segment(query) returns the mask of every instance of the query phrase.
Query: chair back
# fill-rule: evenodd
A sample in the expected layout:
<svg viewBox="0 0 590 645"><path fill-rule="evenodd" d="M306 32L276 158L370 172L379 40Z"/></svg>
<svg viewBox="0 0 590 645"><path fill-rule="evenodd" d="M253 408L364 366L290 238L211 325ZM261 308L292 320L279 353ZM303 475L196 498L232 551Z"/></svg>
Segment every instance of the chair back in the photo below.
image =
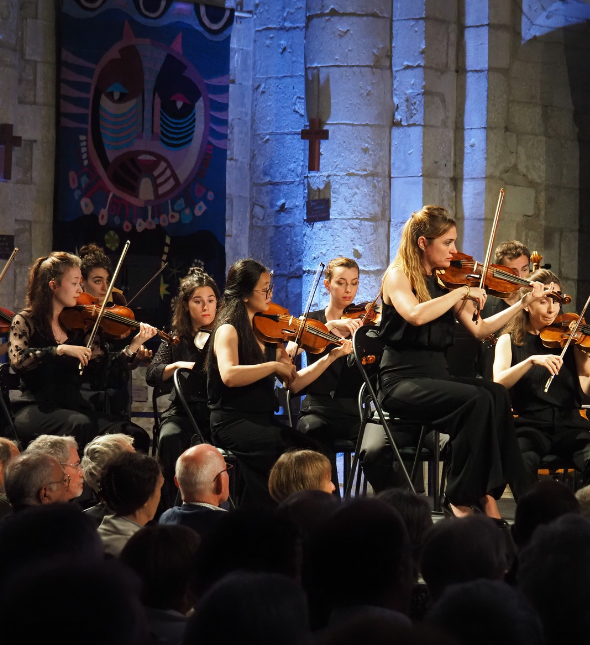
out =
<svg viewBox="0 0 590 645"><path fill-rule="evenodd" d="M201 443L209 443L204 437L185 398L182 387L181 380L181 374L188 376L191 370L187 368L181 368L176 370L175 371L173 377L174 386L176 390L176 395L180 401L187 415L193 426L194 431L200 440Z"/></svg>
<svg viewBox="0 0 590 645"><path fill-rule="evenodd" d="M371 326L362 326L357 329L353 336L353 349L355 359L362 373L363 369L369 377L377 374L382 355L386 345L379 335L379 329Z"/></svg>

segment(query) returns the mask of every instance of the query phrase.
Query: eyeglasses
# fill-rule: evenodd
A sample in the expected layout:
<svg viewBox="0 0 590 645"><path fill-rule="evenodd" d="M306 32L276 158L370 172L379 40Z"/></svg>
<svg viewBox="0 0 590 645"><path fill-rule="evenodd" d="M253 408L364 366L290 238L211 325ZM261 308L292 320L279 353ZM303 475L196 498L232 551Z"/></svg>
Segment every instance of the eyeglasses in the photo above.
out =
<svg viewBox="0 0 590 645"><path fill-rule="evenodd" d="M53 482L48 482L50 483L45 484L45 486L49 486L55 484L63 484L66 490L69 490L70 483L71 479L70 475L64 474L64 476L62 480Z"/></svg>
<svg viewBox="0 0 590 645"><path fill-rule="evenodd" d="M216 483L215 482L220 475L224 472L229 472L233 467L233 465L229 464L226 463L226 469L223 470L218 473L214 479L212 483Z"/></svg>
<svg viewBox="0 0 590 645"><path fill-rule="evenodd" d="M68 463L58 462L63 466L69 466L75 469L82 470L81 462L73 463Z"/></svg>
<svg viewBox="0 0 590 645"><path fill-rule="evenodd" d="M273 291L274 287L275 286L271 283L268 288L264 289L253 289L254 292L259 292L264 293L266 297L270 297Z"/></svg>

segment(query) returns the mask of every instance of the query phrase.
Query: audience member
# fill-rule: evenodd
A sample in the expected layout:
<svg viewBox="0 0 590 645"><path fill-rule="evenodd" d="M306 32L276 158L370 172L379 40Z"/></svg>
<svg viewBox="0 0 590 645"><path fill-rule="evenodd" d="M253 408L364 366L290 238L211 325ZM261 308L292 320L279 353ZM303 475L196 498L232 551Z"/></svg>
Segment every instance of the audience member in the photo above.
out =
<svg viewBox="0 0 590 645"><path fill-rule="evenodd" d="M89 645L146 645L149 641L135 583L117 562L108 563L73 559L54 560L32 566L6 582L0 590L0 622L2 633L2 645L62 645L70 640Z"/></svg>
<svg viewBox="0 0 590 645"><path fill-rule="evenodd" d="M428 623L441 629L456 639L460 645L498 645L543 645L544 641L542 624L538 615L522 595L503 582L481 579L472 582L450 586L430 611L427 618Z"/></svg>
<svg viewBox="0 0 590 645"><path fill-rule="evenodd" d="M538 526L549 523L561 516L568 513L580 513L580 505L571 489L562 483L551 480L544 480L536 484L519 500L516 510L514 523L512 529L512 534L516 545L520 549L527 545Z"/></svg>
<svg viewBox="0 0 590 645"><path fill-rule="evenodd" d="M106 466L108 462L118 455L125 452L134 452L133 443L133 437L120 433L103 435L95 438L86 445L81 462L83 476L86 483L95 494L98 503L85 511L99 526L103 519L108 513L113 514L108 508L100 490L100 482Z"/></svg>
<svg viewBox="0 0 590 645"><path fill-rule="evenodd" d="M107 555L118 556L131 536L153 519L159 503L163 478L160 468L155 459L141 453L124 452L113 459L107 465L100 484L104 499L109 508L113 510L114 515L106 515L98 529Z"/></svg>
<svg viewBox="0 0 590 645"><path fill-rule="evenodd" d="M329 519L319 525L309 539L304 559L303 574L311 609L312 629L323 627L328 621L333 624L366 607L378 607L386 610L400 624L410 624L409 619L404 614L408 609L412 591L413 575L410 545L404 522L398 512L381 500L361 498L341 506Z"/></svg>
<svg viewBox="0 0 590 645"><path fill-rule="evenodd" d="M172 645L181 643L188 619L186 615L194 603L194 599L189 590L189 582L194 558L200 543L200 537L189 528L181 526L154 525L145 527L133 535L126 544L120 556L121 561L134 571L139 577L142 583L141 599L145 609L151 634L160 642Z"/></svg>
<svg viewBox="0 0 590 645"><path fill-rule="evenodd" d="M69 479L56 459L46 454L25 454L17 456L10 461L6 469L4 484L6 494L14 512L17 512L29 506L69 501L70 497L68 493Z"/></svg>
<svg viewBox="0 0 590 645"><path fill-rule="evenodd" d="M519 557L518 586L537 611L544 625L546 641L546 645L561 645L565 643L585 643L590 631L590 521L578 515L566 514L546 526L541 526L535 531L529 544L521 553Z"/></svg>
<svg viewBox="0 0 590 645"><path fill-rule="evenodd" d="M295 582L284 576L265 573L242 573L227 576L219 582L203 597L190 621L183 641L184 645L305 645L310 642L305 596Z"/></svg>
<svg viewBox="0 0 590 645"><path fill-rule="evenodd" d="M269 478L269 491L274 501L281 502L294 493L306 489L318 490L330 493L335 492L335 487L331 480L332 469L329 459L320 453L310 450L292 450L284 453L280 456L271 470Z"/></svg>
<svg viewBox="0 0 590 645"><path fill-rule="evenodd" d="M578 490L575 495L578 502L580 506L580 511L583 516L590 519L590 484Z"/></svg>
<svg viewBox="0 0 590 645"><path fill-rule="evenodd" d="M4 476L6 468L10 460L21 453L15 443L8 439L0 436L0 520L11 512L11 506L7 496L6 497L4 486Z"/></svg>
<svg viewBox="0 0 590 645"><path fill-rule="evenodd" d="M41 435L29 444L25 452L28 454L46 454L55 458L63 469L65 474L69 477L70 481L68 491L68 498L71 499L78 497L82 494L84 481L78 453L78 445L75 439L70 436Z"/></svg>
<svg viewBox="0 0 590 645"><path fill-rule="evenodd" d="M277 573L298 580L300 573L300 543L297 528L286 518L277 516L271 510L239 509L234 512L225 514L213 529L205 536L196 557L196 566L194 579L192 583L195 594L199 598L218 581L227 574L240 570L254 572Z"/></svg>
<svg viewBox="0 0 590 645"><path fill-rule="evenodd" d="M229 498L229 481L228 466L218 449L208 444L200 444L185 451L178 459L176 463L174 480L181 493L183 502L182 507L174 507L164 512L158 521L162 524L176 524L189 527L201 535L208 533L224 515L225 511L219 506Z"/></svg>
<svg viewBox="0 0 590 645"><path fill-rule="evenodd" d="M277 511L279 515L286 517L298 527L302 539L306 539L319 523L325 520L333 514L340 507L340 499L335 495L319 490L312 490L308 489L293 493L280 504Z"/></svg>
<svg viewBox="0 0 590 645"><path fill-rule="evenodd" d="M24 567L43 560L64 556L78 557L85 560L101 560L105 557L102 544L92 520L86 516L77 505L60 503L43 506L36 506L28 508L7 518L0 525L0 553L4 554L0 559L0 582L10 574Z"/></svg>
<svg viewBox="0 0 590 645"><path fill-rule="evenodd" d="M425 536L421 562L422 575L434 599L438 599L448 585L480 579L501 580L506 572L507 566L505 555L505 545L502 531L486 515L468 517L449 521L440 521L431 528Z"/></svg>

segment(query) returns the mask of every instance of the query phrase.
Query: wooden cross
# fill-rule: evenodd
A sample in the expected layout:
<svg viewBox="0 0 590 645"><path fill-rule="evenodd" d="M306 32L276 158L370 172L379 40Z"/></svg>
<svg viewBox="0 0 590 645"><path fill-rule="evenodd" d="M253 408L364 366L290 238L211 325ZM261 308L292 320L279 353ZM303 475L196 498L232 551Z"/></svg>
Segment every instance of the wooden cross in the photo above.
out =
<svg viewBox="0 0 590 645"><path fill-rule="evenodd" d="M14 147L20 147L22 144L22 137L18 136L13 136L13 124L0 124L0 180L7 181L12 178L12 156Z"/></svg>
<svg viewBox="0 0 590 645"><path fill-rule="evenodd" d="M301 139L309 141L308 171L320 171L320 140L329 140L329 131L326 129L322 129L320 119L316 118L311 118L309 121L309 128L301 130Z"/></svg>

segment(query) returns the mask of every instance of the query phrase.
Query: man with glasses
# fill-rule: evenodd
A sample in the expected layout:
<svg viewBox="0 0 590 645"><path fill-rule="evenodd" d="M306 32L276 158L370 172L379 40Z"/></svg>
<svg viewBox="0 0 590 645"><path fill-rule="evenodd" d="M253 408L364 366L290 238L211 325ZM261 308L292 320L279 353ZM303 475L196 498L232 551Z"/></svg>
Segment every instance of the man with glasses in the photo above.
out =
<svg viewBox="0 0 590 645"><path fill-rule="evenodd" d="M67 502L70 498L69 494L70 478L55 458L49 455L40 453L29 454L25 452L11 460L7 467L5 475L5 491L15 513L30 506Z"/></svg>
<svg viewBox="0 0 590 645"><path fill-rule="evenodd" d="M227 464L217 448L208 444L200 444L185 451L177 460L175 472L175 482L181 492L183 503L181 507L174 507L164 512L159 521L163 524L177 524L187 526L198 532L202 536L209 532L224 515L224 509L219 506L229 499L229 471L232 466Z"/></svg>
<svg viewBox="0 0 590 645"><path fill-rule="evenodd" d="M80 463L80 458L78 452L78 444L73 437L67 436L41 435L30 443L26 450L26 454L46 454L55 458L63 469L65 474L70 478L70 483L68 493L68 499L78 498L82 493L84 483L83 472Z"/></svg>

